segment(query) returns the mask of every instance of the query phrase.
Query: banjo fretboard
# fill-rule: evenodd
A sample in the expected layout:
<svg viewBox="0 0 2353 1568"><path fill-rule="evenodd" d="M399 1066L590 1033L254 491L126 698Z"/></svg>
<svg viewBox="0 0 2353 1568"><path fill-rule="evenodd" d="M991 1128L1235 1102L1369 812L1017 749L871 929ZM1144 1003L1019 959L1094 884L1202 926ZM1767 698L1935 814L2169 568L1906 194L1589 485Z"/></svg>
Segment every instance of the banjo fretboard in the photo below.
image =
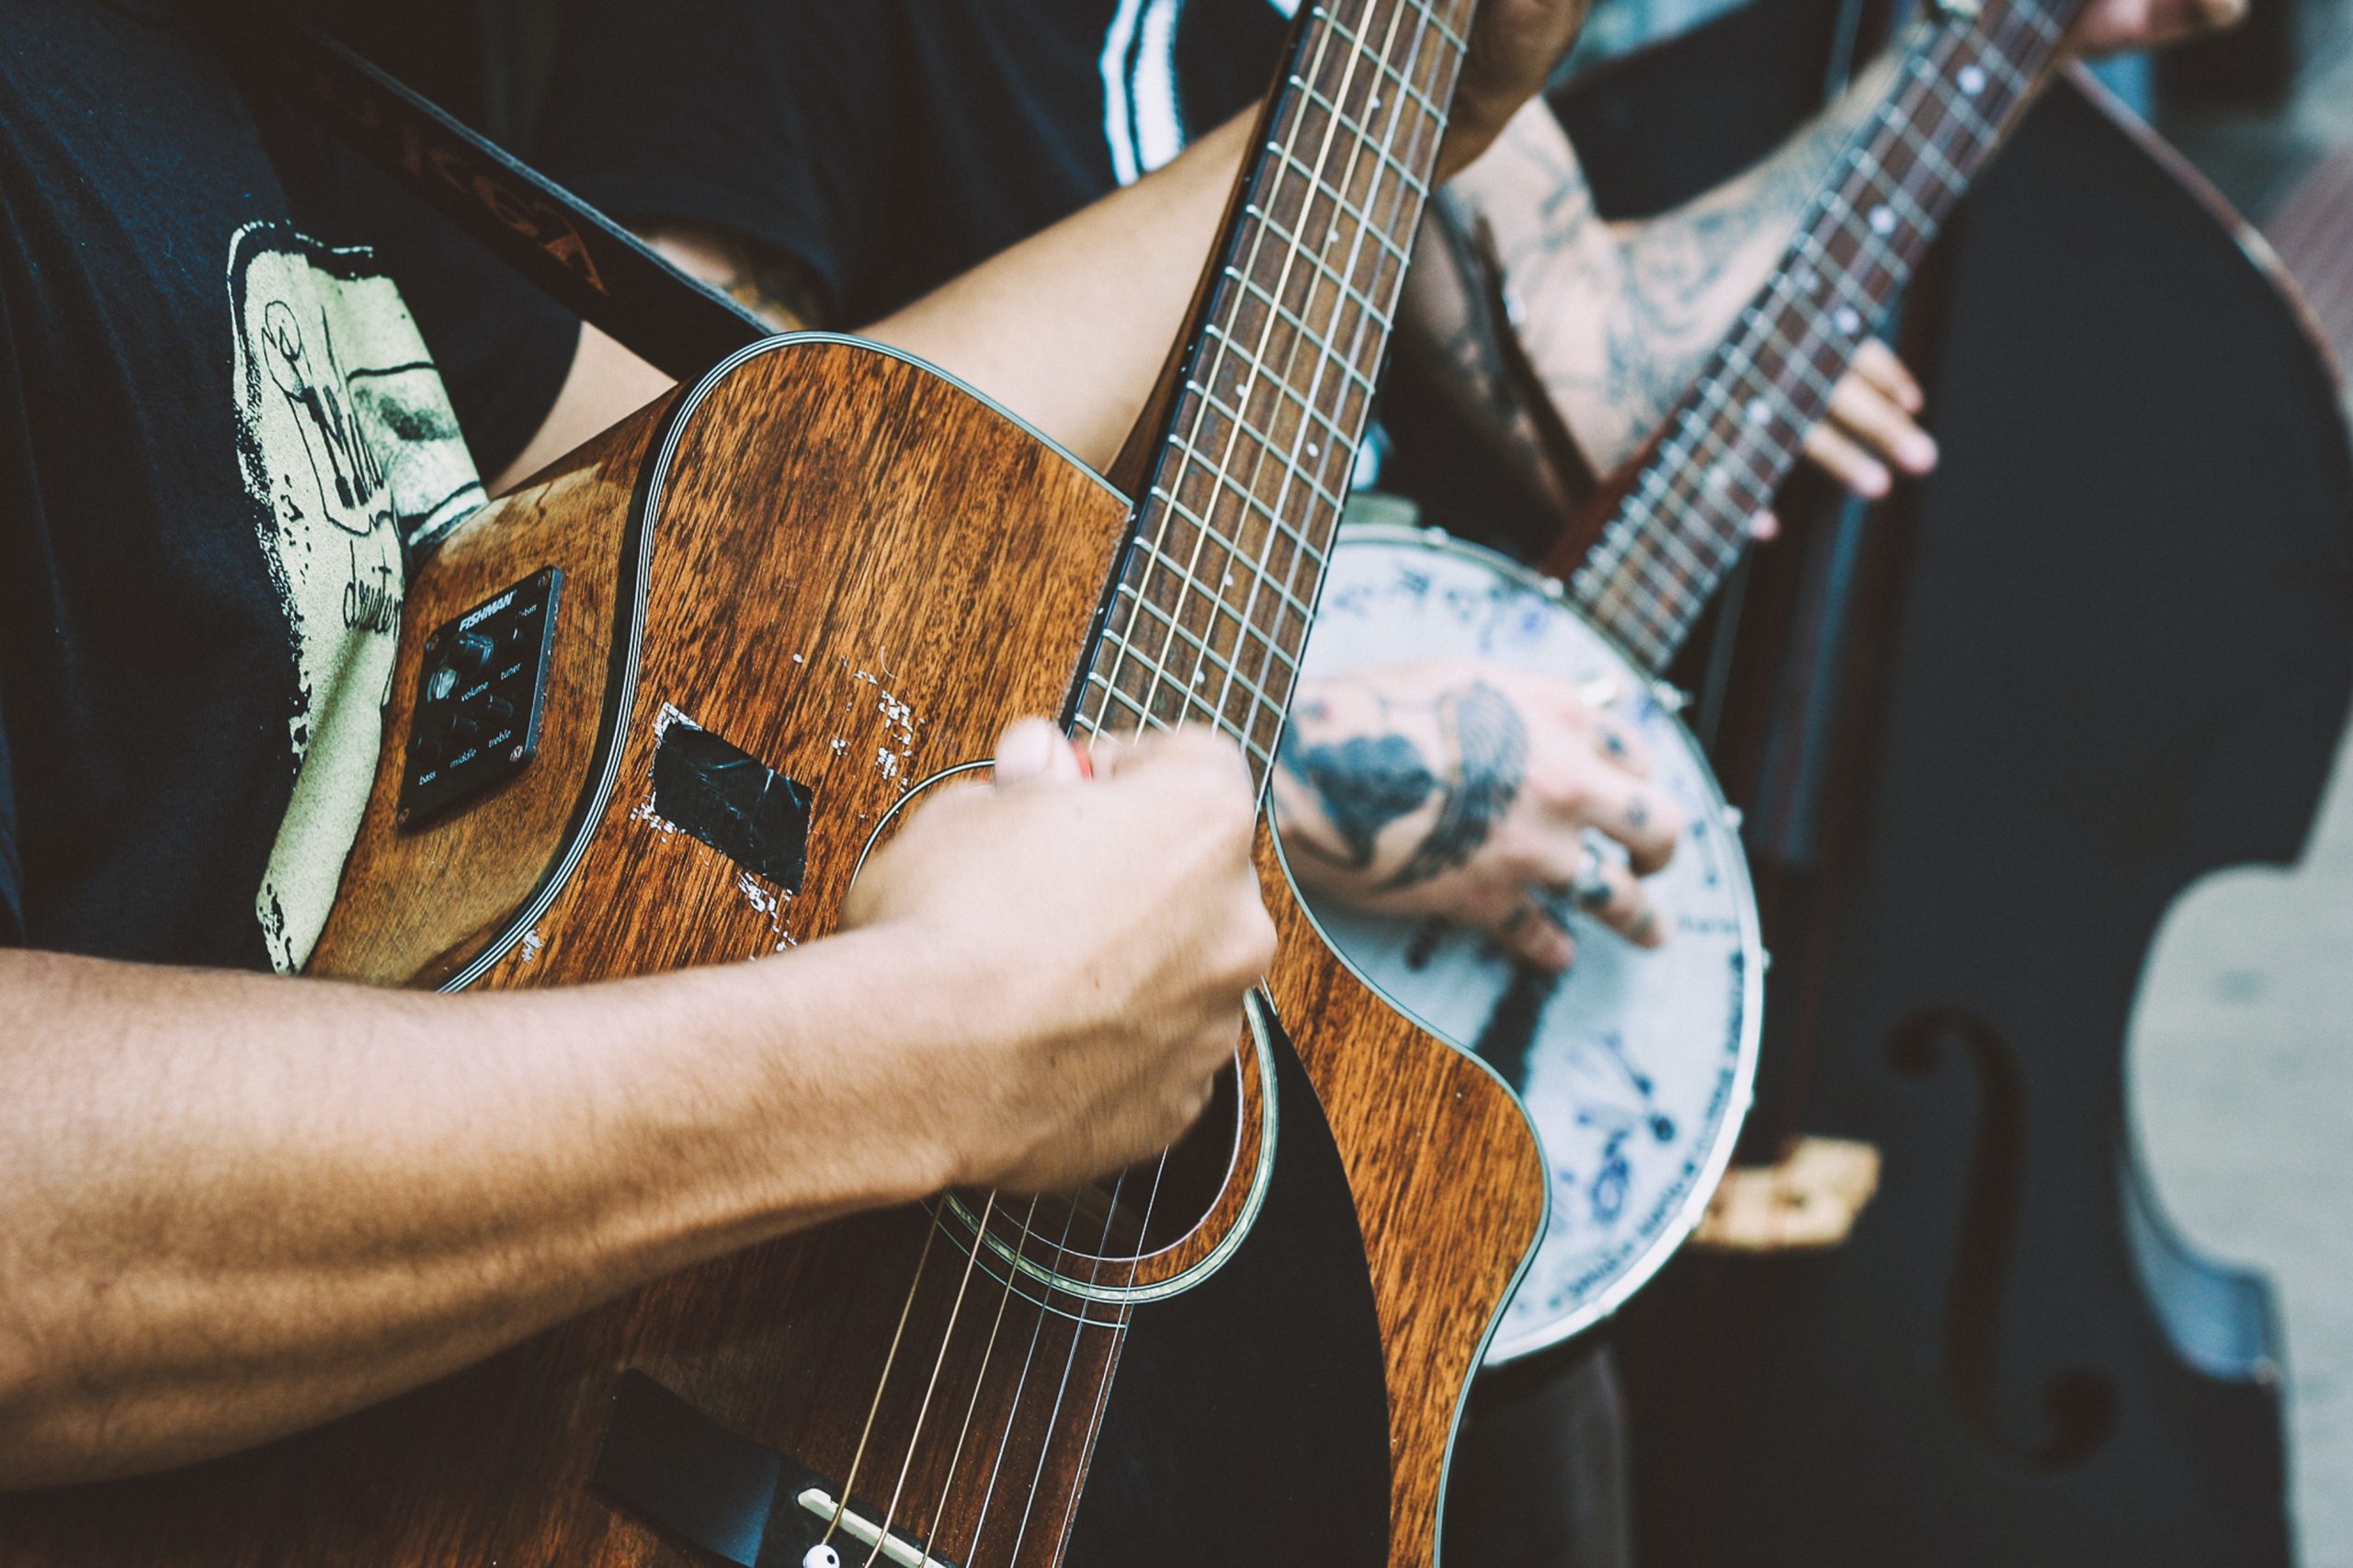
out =
<svg viewBox="0 0 2353 1568"><path fill-rule="evenodd" d="M1846 143L1779 264L1668 420L1665 434L1568 581L1573 601L1652 669L1664 668L1685 640L1712 592L1740 555L1755 515L1768 507L1860 344L1891 308L1952 206L2021 110L2053 57L2080 0L1984 0L1984 5L1946 4L1914 27L1885 98Z"/></svg>

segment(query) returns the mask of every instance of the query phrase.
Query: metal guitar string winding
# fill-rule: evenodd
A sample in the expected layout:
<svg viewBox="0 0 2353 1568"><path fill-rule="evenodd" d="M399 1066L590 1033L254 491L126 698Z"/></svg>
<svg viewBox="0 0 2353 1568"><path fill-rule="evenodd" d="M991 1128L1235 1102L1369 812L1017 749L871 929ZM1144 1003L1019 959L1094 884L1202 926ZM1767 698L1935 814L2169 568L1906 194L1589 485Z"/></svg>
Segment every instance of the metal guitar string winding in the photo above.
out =
<svg viewBox="0 0 2353 1568"><path fill-rule="evenodd" d="M1051 1313L1042 1305L1038 1305L1029 1345L990 1469L988 1487L983 1494L971 1544L963 1560L968 1568L975 1559L1018 1415L1022 1392L1026 1388L1030 1368L1034 1363L1045 1324ZM1054 1253L1057 1267L1070 1256L1069 1240L1077 1212L1075 1204L1066 1206L1064 1226ZM1007 1296L1013 1295L1008 1269Z"/></svg>
<svg viewBox="0 0 2353 1568"><path fill-rule="evenodd" d="M1379 54L1375 57L1363 40L1351 38L1354 48L1333 97L1321 147L1313 165L1301 165L1287 144L1284 156L1295 165L1311 168L1311 187L1302 205L1302 219L1313 207L1313 185L1322 183L1322 171L1328 166L1343 118L1339 107L1346 104L1358 69L1370 57L1386 63L1408 9L1421 17L1410 58L1399 76L1408 85L1415 80L1424 43L1437 21L1424 0L1407 0L1392 10L1387 36L1381 42ZM1382 177L1380 148L1393 137L1408 95L1402 91L1394 96L1387 125L1382 130L1380 145L1361 130L1354 133L1356 145L1349 154L1349 169L1337 187L1339 193L1349 188L1358 162L1370 152L1377 159L1370 176L1364 210L1358 215L1358 225L1331 308L1330 324L1336 324L1351 294L1347 283L1354 278L1372 222L1370 211ZM1303 254L1306 237L1291 233L1280 273L1260 336L1249 354L1250 374L1236 400L1236 413L1245 415L1257 378L1267 367L1267 350L1293 267ZM1320 335L1299 320L1300 331L1292 336L1281 371L1287 381L1300 357L1302 340L1313 341L1316 356L1314 373L1318 383L1336 356L1329 331ZM1165 677L1180 622L1172 616L1160 657L1153 662L1153 676L1143 695L1142 709L1148 722L1161 683ZM1178 609L1182 608L1184 595L1198 588L1199 558L1211 533L1205 523L1197 525L1193 550L1179 581ZM1313 555L1316 564L1311 571L1320 571L1324 557L1310 547L1302 535L1293 533L1294 553L1285 575L1283 593L1296 602L1295 589L1303 560ZM1244 419L1234 418L1215 473L1218 486L1230 484L1229 472ZM1089 1426L1089 1442L1099 1426L1109 1397L1110 1381L1108 1371L1098 1381L1093 1397ZM1334 34L1339 30L1336 25L1327 28L1304 72L1308 83L1320 79ZM1261 213L1261 226L1245 265L1244 276L1254 276L1269 229L1275 227L1271 213ZM1353 366L1375 310L1366 300L1359 310L1347 363ZM1228 665L1213 712L1218 721L1223 721L1225 700L1236 676L1243 638L1237 634L1234 661ZM1179 442L1188 453L1198 453L1197 439L1210 407L1205 394L1197 401L1191 431ZM1264 574L1255 573L1240 621L1245 630L1252 624ZM1193 659L1189 681L1179 690L1187 695L1202 675L1211 653L1206 642L1199 647ZM1261 436L1249 479L1254 490L1274 444ZM1420 190L1400 165L1407 209ZM1147 1233L1159 1183L1156 1178L1153 1194L1148 1199L1142 1226ZM1065 1532L1078 1499L1075 1490L1066 1501L1063 1523ZM1264 670L1279 653L1271 638L1260 665ZM1141 1256L1131 1263L1128 1282L1132 1285L1141 1267ZM1442 138L1444 128L1443 117L1435 117L1431 130ZM1280 531L1279 513L1270 509L1269 527ZM1029 1507L1034 1508L1037 1488L1032 1486ZM1213 496L1205 509L1213 516L1216 503ZM1023 1537L1029 1521L1029 1508L1024 1508ZM1298 126L1294 123L1290 138L1296 140ZM1162 556L1155 551L1151 560L1155 563ZM1020 1542L1017 1538L1014 1550L1017 1560ZM1345 199L1336 194L1336 204Z"/></svg>
<svg viewBox="0 0 2353 1568"><path fill-rule="evenodd" d="M866 1562L870 1566L880 1555L883 1541L887 1540L927 1413L961 1310L976 1250L969 1260L932 1372L885 1518L881 1531ZM1250 357L1251 369L1237 402L1245 412L1259 378L1267 369L1267 347L1272 337L1276 318L1294 267L1306 248L1302 235L1288 235L1289 254L1284 256L1282 272L1274 291L1275 306L1270 308L1259 339ZM976 1409L981 1377L984 1377L1001 1325L1004 1310L1015 1290L1008 1274L970 1401L935 1513L935 1528L957 1478L956 1471L972 1426L972 1412ZM1038 1489L1042 1481L1051 1433L1062 1408L1085 1329L1075 1326L1047 1425L1048 1435L1025 1504L1021 1526L1012 1549L1017 1560L1034 1510ZM1154 711L1163 684L1170 679L1169 670L1182 622L1173 616L1164 635L1158 657L1149 662L1150 674L1141 704L1142 726L1159 722ZM1382 40L1381 59L1386 61L1388 51L1393 47L1406 10L1411 9L1422 19L1410 62L1402 75L1404 83L1411 85L1419 61L1421 41L1427 38L1437 20L1423 0L1406 0L1391 11L1389 36ZM1369 211L1358 214L1358 228L1331 309L1331 322L1336 325L1353 291L1347 285L1355 276L1372 222ZM1287 378L1298 361L1302 338L1313 340L1315 346L1317 359L1314 373L1319 383L1325 369L1336 357L1329 334L1320 335L1300 321L1301 331L1292 338L1283 372ZM1156 1207L1157 1196L1164 1183L1168 1156L1165 1150L1155 1167L1154 1179L1146 1199L1135 1257L1131 1258L1127 1283L1131 1286L1141 1272L1142 1245ZM1324 553L1314 551L1302 535L1284 528L1279 519L1269 519L1275 531L1290 533L1296 549L1285 576L1282 592L1296 602L1294 593L1304 557L1313 556L1320 571ZM1199 589L1199 564L1211 531L1199 525L1188 559L1177 583L1177 607L1181 610L1185 596ZM1355 50L1346 67L1334 101L1345 105L1358 71L1370 52L1362 40L1352 40ZM1237 418L1230 433L1214 476L1218 487L1230 486L1233 458L1243 422ZM1336 108L1327 119L1314 168L1321 170L1330 160L1344 116ZM1097 1256L1107 1254L1127 1177L1124 1172L1113 1188L1106 1215L1103 1243L1097 1249ZM1099 1379L1091 1402L1089 1438L1099 1425L1108 1402L1110 1381L1108 1365L1105 1375ZM1336 28L1328 28L1317 41L1315 57L1308 65L1308 81L1319 79ZM1349 346L1349 363L1353 363L1376 311L1367 300L1358 312L1354 340ZM1116 642L1108 683L1114 687L1134 643L1123 635ZM1196 404L1192 433L1181 439L1181 445L1189 452L1197 452L1198 438L1210 407L1205 396ZM1213 717L1223 723L1223 703L1240 672L1238 657L1227 665ZM1358 131L1347 176L1340 183L1343 191L1351 184L1357 162L1369 152L1376 152L1373 138ZM999 1468L1017 1417L1027 1381L1026 1369L1021 1385L1017 1384L1007 1420L1006 1438L997 1456ZM1258 596L1265 584L1265 573L1256 574L1245 603L1245 631L1254 619ZM1267 229L1273 226L1270 215L1261 214L1261 229L1254 238L1248 266L1252 276L1266 242ZM1250 477L1254 485L1264 472L1273 444L1261 437ZM1189 671L1191 681L1197 683L1204 674L1212 651L1206 642L1199 647ZM1141 603L1141 588L1165 556L1157 551L1148 555L1135 589ZM972 1551L976 1555L995 1488L994 1473L989 1496L984 1497L980 1519L975 1528ZM1392 103L1384 134L1393 134L1404 110L1405 94L1401 94ZM1376 163L1369 183L1366 208L1370 209L1381 184L1381 171ZM1422 190L1400 166L1403 184L1411 194L1404 198L1408 206ZM1029 1221L1036 1210L1033 1199L1029 1216L1024 1216L1022 1235L1024 1245L1033 1235ZM981 1218L982 1237L976 1237L976 1246L983 1239L995 1198L992 1194L989 1209ZM1100 725L1093 727L1086 742L1090 748L1102 738ZM1269 639L1267 655L1261 660L1262 672L1279 651ZM1043 1324L1043 1308L1032 1336L1032 1356ZM1066 1502L1064 1525L1076 1503L1075 1490ZM1443 135L1444 119L1433 116L1432 131ZM1314 191L1311 188L1302 206L1302 217L1312 206ZM1113 1332L1124 1332L1127 1307ZM1193 701L1188 685L1180 688L1180 697ZM1164 513L1162 527L1165 535L1169 514ZM1265 694L1253 688L1261 703ZM1295 123L1290 136L1295 140L1298 131ZM1236 654L1240 653L1241 640L1237 637ZM1066 1239L1070 1223L1066 1219L1064 1234ZM1336 197L1336 200L1345 208L1344 199ZM909 1305L915 1287L911 1283ZM1066 1248L1057 1247L1058 1254L1066 1254ZM881 1392L878 1389L876 1403L878 1407ZM1262 792L1267 780L1259 779ZM1129 627L1134 625L1131 610ZM884 1376L888 1378L889 1367L887 1361ZM1322 183L1318 175L1313 183ZM1232 546L1225 546L1231 555Z"/></svg>
<svg viewBox="0 0 2353 1568"><path fill-rule="evenodd" d="M929 1409L981 1249L977 1244L969 1250L938 1354L932 1365L903 1460L875 1540L865 1563L870 1568L891 1539L891 1531ZM994 1212L997 1194L993 1190L988 1196L977 1224L983 1233ZM837 1506L826 1537L828 1542L848 1504L849 1487L846 1482L843 1499ZM938 1222L935 1217L935 1233Z"/></svg>
<svg viewBox="0 0 2353 1568"><path fill-rule="evenodd" d="M1050 1454L1052 1432L1068 1392L1069 1382L1083 1335L1083 1326L1074 1327L1045 1427L1047 1437L1041 1447L1025 1500L1020 1522L1007 1561L1017 1562L1036 1507L1037 1494ZM1159 656L1150 662L1151 672L1140 708L1140 728L1156 722L1154 707L1178 635L1178 622L1173 616L1163 637ZM1142 1250L1166 1169L1168 1153L1165 1150L1155 1166L1154 1180L1147 1196L1136 1244L1136 1256L1131 1260L1126 1284L1132 1286L1141 1270ZM1089 1439L1099 1423L1108 1402L1110 1384L1109 1361L1090 1399ZM1110 671L1106 679L1107 689L1113 689L1134 643L1124 631L1116 640ZM1183 594L1193 588L1200 551L1208 537L1206 528L1198 531L1192 557L1179 584L1179 608ZM1105 1254L1126 1179L1124 1172L1113 1189L1105 1221L1105 1244L1097 1247L1097 1256ZM1164 556L1156 550L1148 553L1143 572L1132 590L1141 603L1142 587ZM984 1498L980 1519L974 1528L973 1551L976 1555L995 1487L993 1476L989 1495ZM1027 1376L1017 1389L1013 1409L1008 1414L1006 1427L1007 1442L1018 1414L1019 1402L1026 1392ZM1332 32L1328 28L1318 41L1313 69L1320 70L1324 54L1331 46ZM1099 723L1088 724L1087 744L1090 749L1102 739L1103 733ZM1253 240L1252 263L1265 242L1266 230L1263 226ZM1123 1305L1113 1333L1124 1333L1126 1318L1131 1308ZM1075 1488L1065 1503L1064 1526L1078 1498ZM1205 403L1197 407L1194 428L1197 434L1207 407ZM1207 655L1206 647L1197 655L1195 669L1197 675ZM1164 512L1161 527L1165 533L1170 513ZM1193 437L1182 437L1182 442L1189 450ZM1270 312L1266 331L1271 334L1273 318ZM1127 626L1133 627L1132 609ZM1000 1446L1000 1466L1005 1449ZM1229 437L1229 461L1232 440ZM965 1568L974 1568L969 1561Z"/></svg>
<svg viewBox="0 0 2353 1568"><path fill-rule="evenodd" d="M940 1228L936 1214L927 1228L877 1385L848 1471L842 1483L840 1496L820 1545L828 1545L840 1526L843 1514L847 1511L862 1460L934 1241Z"/></svg>

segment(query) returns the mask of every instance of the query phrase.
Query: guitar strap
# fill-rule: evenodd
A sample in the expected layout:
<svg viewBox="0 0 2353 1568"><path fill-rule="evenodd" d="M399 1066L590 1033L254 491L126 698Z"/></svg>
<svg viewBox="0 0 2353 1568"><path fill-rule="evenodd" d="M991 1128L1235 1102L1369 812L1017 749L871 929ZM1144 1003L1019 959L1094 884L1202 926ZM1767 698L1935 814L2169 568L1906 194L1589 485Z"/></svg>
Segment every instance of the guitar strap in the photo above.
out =
<svg viewBox="0 0 2353 1568"><path fill-rule="evenodd" d="M552 299L673 377L689 381L731 353L772 333L758 316L677 267L600 212L408 87L278 5L246 3L223 6L218 14L230 61L247 62L256 81L345 141L468 232Z"/></svg>

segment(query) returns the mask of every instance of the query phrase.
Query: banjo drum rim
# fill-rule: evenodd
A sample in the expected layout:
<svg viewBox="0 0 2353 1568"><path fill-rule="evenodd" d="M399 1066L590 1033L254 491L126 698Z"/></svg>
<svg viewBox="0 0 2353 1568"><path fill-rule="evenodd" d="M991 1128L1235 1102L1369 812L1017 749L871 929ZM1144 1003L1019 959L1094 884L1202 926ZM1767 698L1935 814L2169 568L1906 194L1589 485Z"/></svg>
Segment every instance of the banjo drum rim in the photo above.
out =
<svg viewBox="0 0 2353 1568"><path fill-rule="evenodd" d="M1533 1333L1508 1335L1500 1317L1481 1358L1483 1368L1501 1368L1563 1345L1607 1322L1651 1280L1698 1227L1722 1179L1751 1109L1760 1055L1764 972L1768 961L1738 820L1698 741L1679 716L1680 699L1660 700L1672 688L1663 677L1650 673L1612 637L1569 604L1563 585L1492 549L1457 538L1441 528L1390 522L1351 522L1337 531L1324 587L1327 594L1342 551L1377 547L1404 548L1461 556L1574 619L1652 694L1697 771L1711 821L1730 851L1722 858L1730 898L1737 913L1742 959L1740 1042L1725 1110L1692 1187L1674 1216L1606 1287ZM1333 937L1293 871L1279 834L1274 835L1278 858L1295 898L1319 937L1352 974L1396 1010L1490 1072L1518 1100L1542 1148L1545 1129L1515 1087L1473 1051L1392 995ZM1513 1300L1528 1281L1547 1242L1541 1238L1513 1287ZM1547 1155L1547 1239L1550 1235L1551 1164Z"/></svg>

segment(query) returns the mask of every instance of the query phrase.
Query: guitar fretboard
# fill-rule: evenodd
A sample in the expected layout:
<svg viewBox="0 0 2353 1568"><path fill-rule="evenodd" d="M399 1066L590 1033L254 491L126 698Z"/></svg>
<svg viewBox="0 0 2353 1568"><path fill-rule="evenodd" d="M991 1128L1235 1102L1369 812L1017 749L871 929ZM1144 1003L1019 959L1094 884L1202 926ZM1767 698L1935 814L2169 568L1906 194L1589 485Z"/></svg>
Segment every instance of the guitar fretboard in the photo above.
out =
<svg viewBox="0 0 2353 1568"><path fill-rule="evenodd" d="M1295 29L1238 212L1222 237L1213 288L1196 324L1170 423L1137 510L1135 531L1074 710L1074 729L1085 735L1208 722L1239 741L1263 789L1370 411L1373 389L1440 142L1474 0L1335 0L1307 7Z"/></svg>
<svg viewBox="0 0 2353 1568"><path fill-rule="evenodd" d="M1903 289L1954 203L2026 104L2082 0L1985 0L1982 6L1946 6L1915 26L1885 99L1847 142L1778 267L1667 421L1665 435L1568 582L1576 606L1652 668L1664 668L1687 637L1711 593L1739 557L1751 526L1800 460L1805 435L1827 410L1832 391Z"/></svg>

